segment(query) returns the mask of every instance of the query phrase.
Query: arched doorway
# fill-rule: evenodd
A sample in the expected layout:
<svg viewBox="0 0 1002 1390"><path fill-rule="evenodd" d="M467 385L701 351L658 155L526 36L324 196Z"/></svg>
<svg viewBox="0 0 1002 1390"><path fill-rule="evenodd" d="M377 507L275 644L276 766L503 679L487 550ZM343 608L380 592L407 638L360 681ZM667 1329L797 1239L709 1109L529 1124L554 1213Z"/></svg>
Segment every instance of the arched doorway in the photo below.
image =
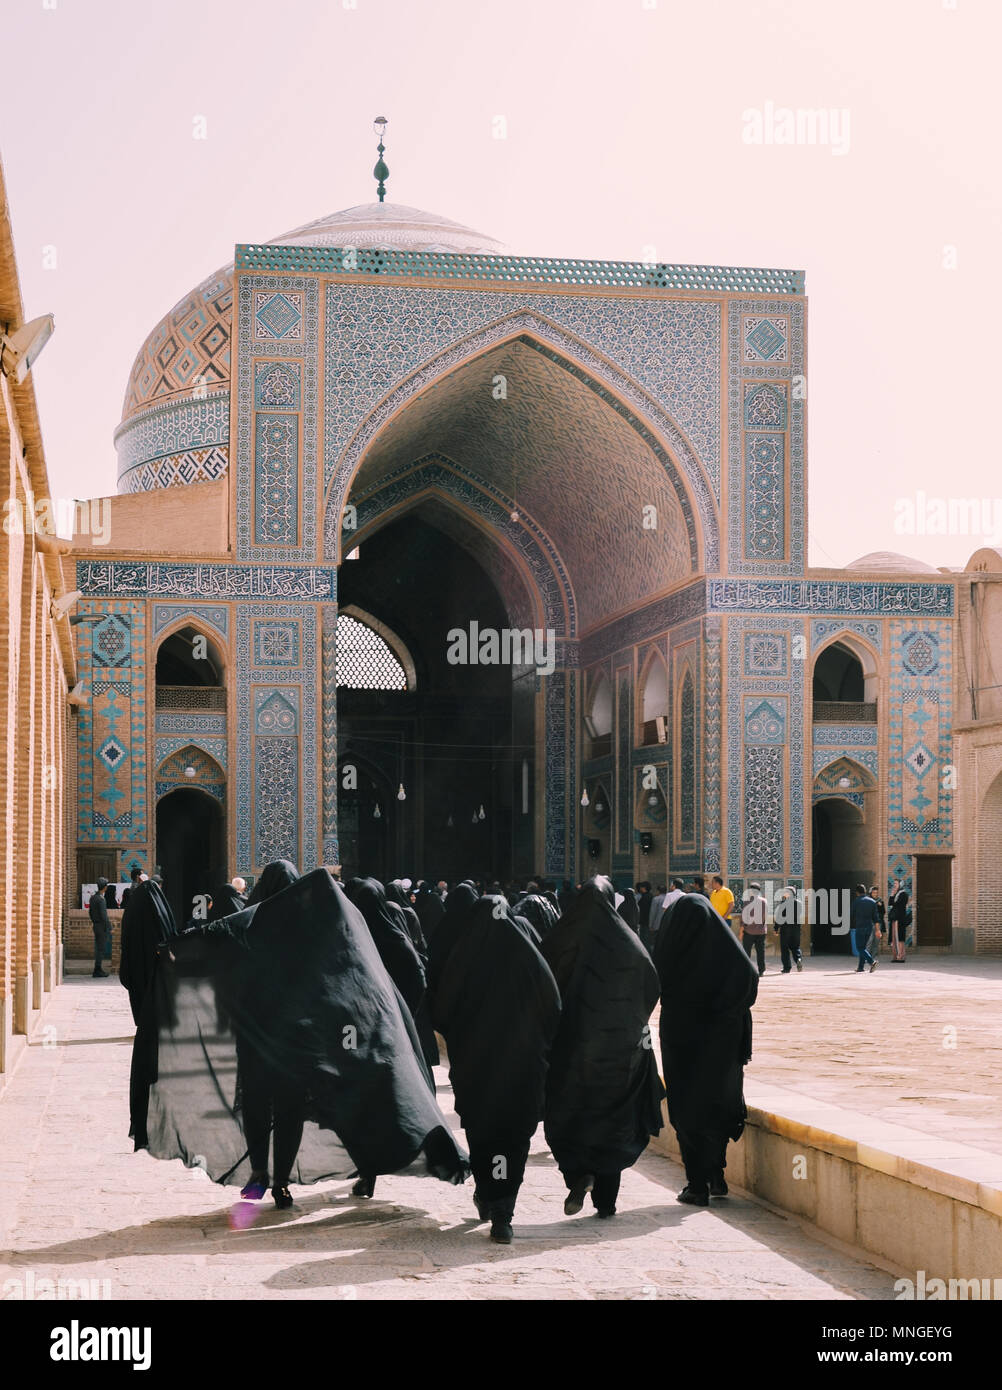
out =
<svg viewBox="0 0 1002 1390"><path fill-rule="evenodd" d="M211 794L197 787L178 787L160 798L157 803L156 822L156 858L158 869L163 878L164 891L179 927L191 918L195 896L207 893L226 878L222 804Z"/></svg>
<svg viewBox="0 0 1002 1390"><path fill-rule="evenodd" d="M1002 771L991 782L980 807L978 818L976 896L976 915L974 939L974 949L976 953L1002 954L1002 855L999 851L999 830L1002 825Z"/></svg>
<svg viewBox="0 0 1002 1390"><path fill-rule="evenodd" d="M814 953L848 954L851 948L847 911L855 884L862 883L867 887L877 881L875 860L869 843L869 829L861 806L838 796L826 796L814 802L812 820L813 862L813 888L817 905L812 915L819 919L827 916L829 921L815 920L810 927L811 948ZM835 923L836 912L832 909L837 905L839 920Z"/></svg>

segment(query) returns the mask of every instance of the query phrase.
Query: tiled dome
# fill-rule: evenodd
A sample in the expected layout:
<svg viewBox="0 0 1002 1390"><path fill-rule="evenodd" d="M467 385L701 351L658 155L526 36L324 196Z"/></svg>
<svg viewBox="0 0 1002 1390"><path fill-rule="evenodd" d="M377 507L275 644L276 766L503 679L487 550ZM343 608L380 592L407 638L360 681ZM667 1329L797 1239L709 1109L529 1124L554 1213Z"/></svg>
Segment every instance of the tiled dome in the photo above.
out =
<svg viewBox="0 0 1002 1390"><path fill-rule="evenodd" d="M131 491L215 478L225 471L228 431L228 389L230 377L233 292L233 264L211 274L164 316L140 348L127 383L121 422L115 436L119 457L119 491ZM439 215L398 204L376 202L343 209L270 240L269 245L326 246L503 255L506 247L491 238ZM169 423L156 413L159 407L174 406ZM182 414L204 418L192 432L192 418L173 418Z"/></svg>

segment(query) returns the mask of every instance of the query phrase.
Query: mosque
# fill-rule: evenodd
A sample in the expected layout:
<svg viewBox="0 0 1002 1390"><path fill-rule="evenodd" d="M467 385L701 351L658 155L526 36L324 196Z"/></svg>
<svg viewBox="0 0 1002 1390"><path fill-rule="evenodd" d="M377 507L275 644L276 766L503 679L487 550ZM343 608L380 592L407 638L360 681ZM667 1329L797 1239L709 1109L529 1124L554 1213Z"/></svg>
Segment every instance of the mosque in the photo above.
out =
<svg viewBox="0 0 1002 1390"><path fill-rule="evenodd" d="M275 857L384 875L611 876L619 884L720 871L738 894L750 880L819 888L904 879L916 902L916 935L922 948L1002 952L1002 700L991 670L991 636L1002 635L1002 552L978 550L965 572L941 571L896 553L869 554L840 571L807 568L807 304L803 271L525 257L448 219L383 200L346 209L236 254L162 317L139 349L125 392L110 532L79 526L66 570L77 591L76 660L87 698L74 715L76 880L160 868L176 906L222 877L253 877Z"/></svg>

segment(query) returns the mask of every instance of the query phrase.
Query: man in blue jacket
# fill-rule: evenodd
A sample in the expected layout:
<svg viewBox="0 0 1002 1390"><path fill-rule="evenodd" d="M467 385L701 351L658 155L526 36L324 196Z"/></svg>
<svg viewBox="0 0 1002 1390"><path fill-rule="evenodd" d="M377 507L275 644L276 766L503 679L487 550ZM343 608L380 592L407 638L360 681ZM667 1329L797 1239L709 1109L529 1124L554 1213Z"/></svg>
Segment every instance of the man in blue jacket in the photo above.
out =
<svg viewBox="0 0 1002 1390"><path fill-rule="evenodd" d="M857 884L854 890L854 899L851 910L851 928L859 962L856 973L863 973L865 963L869 964L870 972L876 969L878 961L867 948L874 930L879 940L881 934L877 928L878 912L876 901L868 894L864 884Z"/></svg>

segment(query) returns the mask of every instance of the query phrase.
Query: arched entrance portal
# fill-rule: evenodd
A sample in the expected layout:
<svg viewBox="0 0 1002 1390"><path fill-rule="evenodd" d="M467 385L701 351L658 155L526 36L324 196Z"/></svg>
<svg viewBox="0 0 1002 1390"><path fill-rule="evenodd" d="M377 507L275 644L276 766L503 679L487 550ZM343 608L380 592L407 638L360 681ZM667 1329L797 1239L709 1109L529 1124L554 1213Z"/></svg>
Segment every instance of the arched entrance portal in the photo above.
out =
<svg viewBox="0 0 1002 1390"><path fill-rule="evenodd" d="M533 872L535 669L484 657L480 635L520 625L499 592L481 536L473 541L445 505L428 501L361 538L356 558L344 561L339 572L339 604L355 625L349 634L337 619L338 820L341 863L346 874L455 880L472 873L493 881ZM470 553L479 542L481 556Z"/></svg>
<svg viewBox="0 0 1002 1390"><path fill-rule="evenodd" d="M811 946L815 953L849 953L851 949L847 910L855 884L864 883L867 888L876 881L875 865L868 841L868 829L862 809L851 802L837 797L828 797L815 802L813 809L813 889L825 895L816 902L828 904L829 922L815 921L811 927ZM841 920L833 922L832 904L837 904ZM816 916L824 915L819 906Z"/></svg>
<svg viewBox="0 0 1002 1390"><path fill-rule="evenodd" d="M164 891L179 926L191 918L194 896L208 892L226 878L222 805L213 795L194 787L180 787L158 799L156 816L156 861L164 882Z"/></svg>

